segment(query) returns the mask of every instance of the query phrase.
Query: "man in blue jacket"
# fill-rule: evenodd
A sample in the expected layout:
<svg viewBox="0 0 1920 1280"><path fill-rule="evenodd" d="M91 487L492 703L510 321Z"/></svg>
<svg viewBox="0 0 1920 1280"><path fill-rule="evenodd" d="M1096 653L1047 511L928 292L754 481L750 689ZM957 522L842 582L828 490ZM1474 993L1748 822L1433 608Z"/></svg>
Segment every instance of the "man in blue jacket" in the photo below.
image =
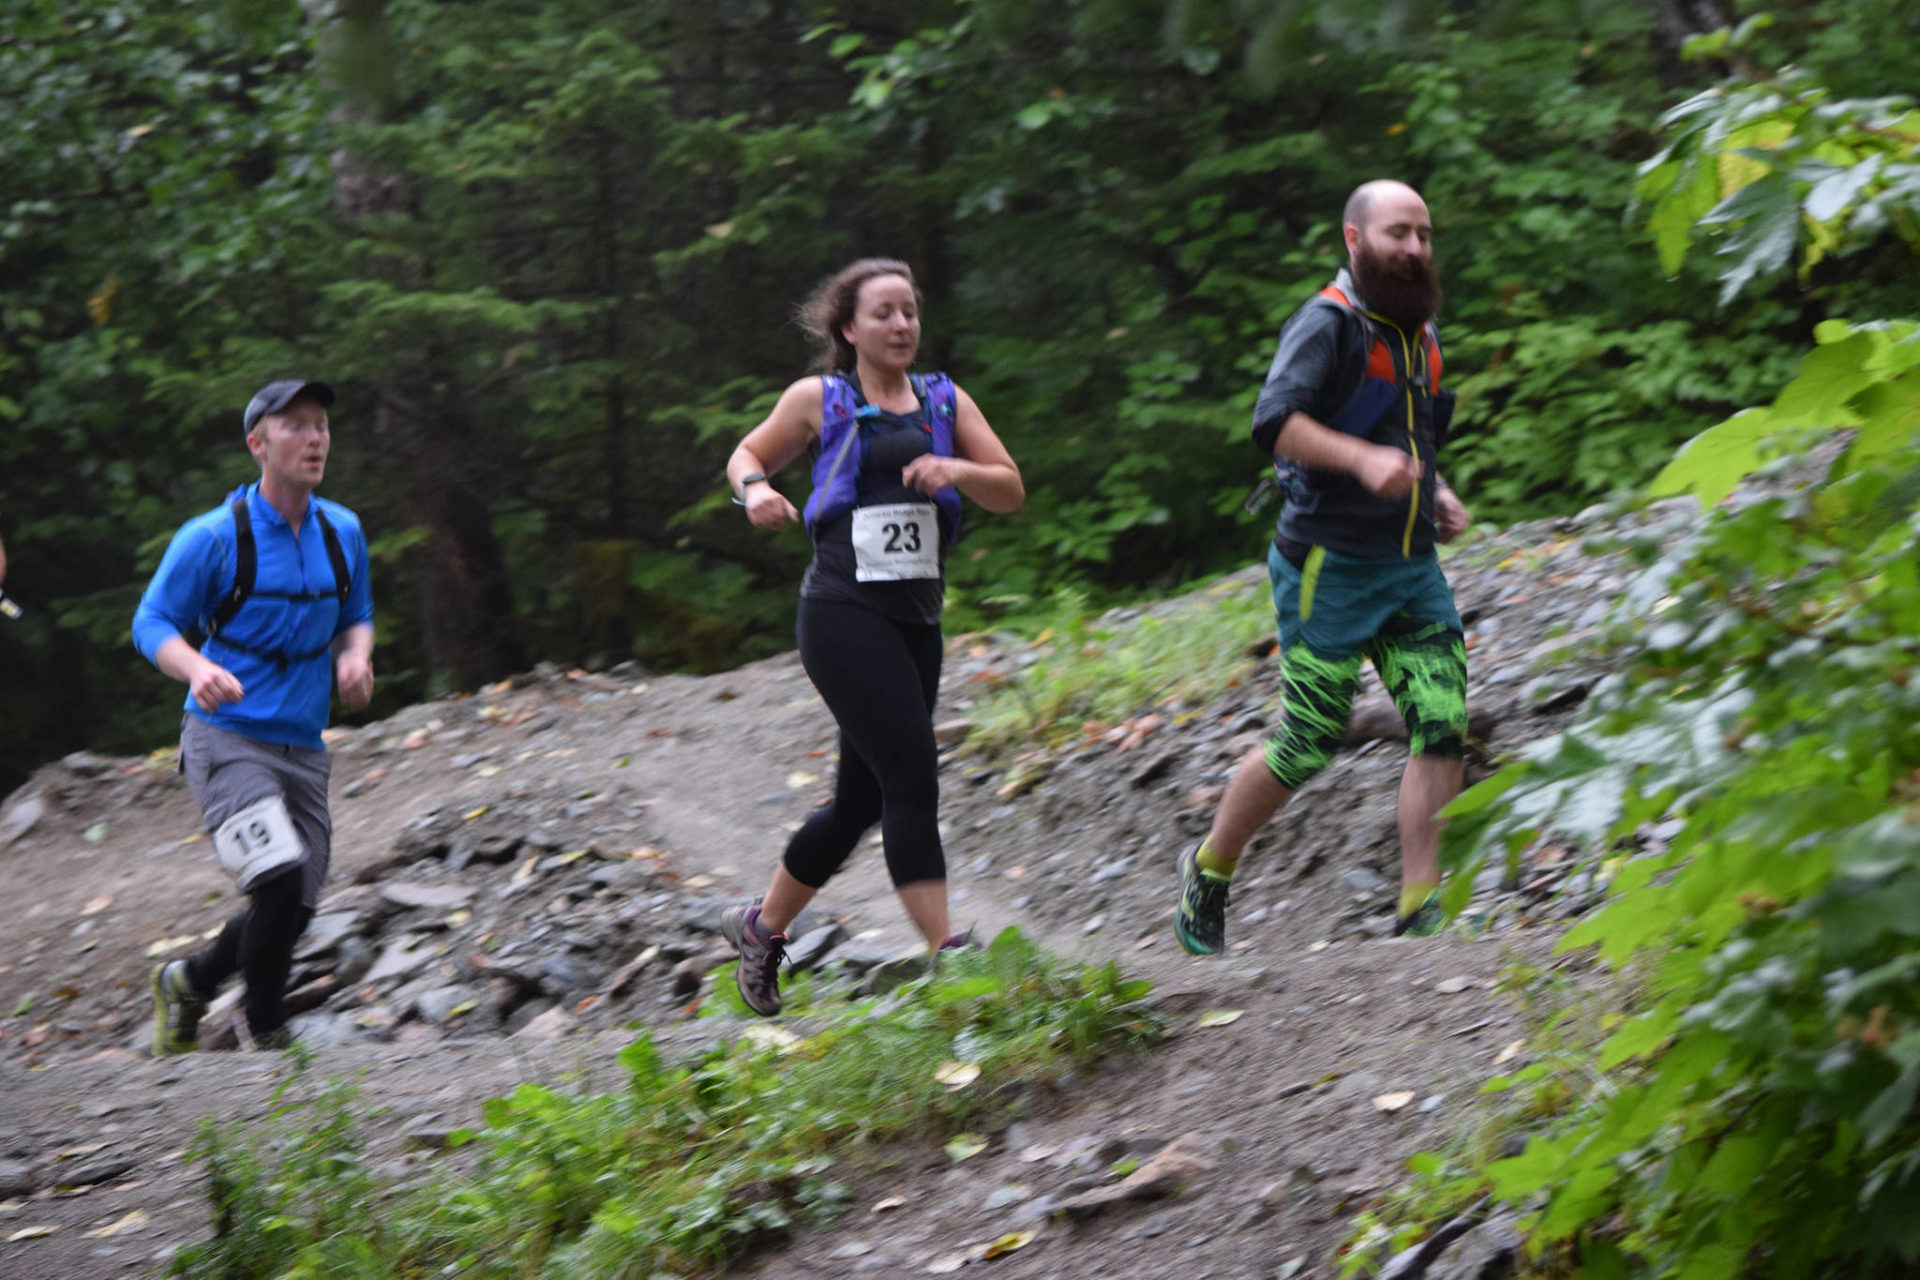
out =
<svg viewBox="0 0 1920 1280"><path fill-rule="evenodd" d="M291 1042L283 1004L294 948L317 906L330 859L329 758L323 742L333 684L350 710L366 706L373 690L373 614L366 538L354 512L316 496L329 452L331 389L323 383L289 380L271 383L252 398L243 415L247 446L262 470L259 481L235 491L225 504L188 522L177 532L139 605L133 624L134 644L159 670L189 686L181 739L181 765L222 865L251 899L248 907L228 921L210 948L190 958L162 963L152 971L156 1057L191 1051L207 1004L224 981L238 972L245 980L244 1026L254 1046L276 1048ZM194 632L206 638L198 649L187 637Z"/></svg>
<svg viewBox="0 0 1920 1280"><path fill-rule="evenodd" d="M1240 761L1205 841L1181 856L1176 936L1187 952L1207 955L1223 950L1229 884L1244 844L1333 754L1343 735L1363 660L1371 660L1408 727L1411 753L1397 799L1403 876L1396 933L1424 936L1440 928L1437 813L1460 791L1467 720L1464 631L1434 548L1468 528L1469 513L1440 477L1434 457L1446 438L1454 396L1441 389L1442 357L1435 320L1441 298L1428 209L1412 187L1378 180L1355 190L1342 217L1349 267L1287 321L1254 414L1253 441L1276 461L1285 499L1269 558L1283 664L1284 712L1279 732Z"/></svg>

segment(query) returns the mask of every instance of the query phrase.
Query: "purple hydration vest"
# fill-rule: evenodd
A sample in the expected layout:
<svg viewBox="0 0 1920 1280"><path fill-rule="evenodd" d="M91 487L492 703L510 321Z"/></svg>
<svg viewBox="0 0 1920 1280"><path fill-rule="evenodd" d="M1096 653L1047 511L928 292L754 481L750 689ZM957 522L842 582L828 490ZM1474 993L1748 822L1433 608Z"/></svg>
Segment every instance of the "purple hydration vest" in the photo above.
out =
<svg viewBox="0 0 1920 1280"><path fill-rule="evenodd" d="M863 462L865 438L863 420L877 415L881 410L867 403L849 379L839 374L822 375L823 401L819 451L812 472L813 490L803 510L808 533L815 534L818 525L850 512L857 504L857 479ZM926 411L923 428L929 435L933 455L953 458L957 398L953 381L942 372L910 376L911 384ZM962 535L961 495L949 485L933 494L941 522L943 545L951 547Z"/></svg>

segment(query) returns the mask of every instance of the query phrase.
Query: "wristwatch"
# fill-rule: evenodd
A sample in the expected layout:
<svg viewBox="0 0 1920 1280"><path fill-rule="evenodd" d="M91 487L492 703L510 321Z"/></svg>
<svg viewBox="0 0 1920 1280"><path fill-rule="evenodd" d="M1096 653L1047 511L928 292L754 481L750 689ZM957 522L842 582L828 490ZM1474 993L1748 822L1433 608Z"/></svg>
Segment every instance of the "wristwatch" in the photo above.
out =
<svg viewBox="0 0 1920 1280"><path fill-rule="evenodd" d="M733 500L736 505L744 505L744 498L745 490L753 484L767 482L767 477L762 473L754 472L741 477L738 486L737 496Z"/></svg>

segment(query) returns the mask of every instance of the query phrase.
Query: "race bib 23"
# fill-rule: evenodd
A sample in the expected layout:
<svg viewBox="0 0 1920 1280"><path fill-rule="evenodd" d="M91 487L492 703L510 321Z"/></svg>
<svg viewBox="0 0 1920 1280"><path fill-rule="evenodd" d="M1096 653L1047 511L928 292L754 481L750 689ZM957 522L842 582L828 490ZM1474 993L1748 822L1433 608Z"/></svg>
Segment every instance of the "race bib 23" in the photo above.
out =
<svg viewBox="0 0 1920 1280"><path fill-rule="evenodd" d="M940 532L936 507L931 503L895 503L856 508L852 517L852 543L855 554L856 580L866 582L936 579L940 576L939 547Z"/></svg>

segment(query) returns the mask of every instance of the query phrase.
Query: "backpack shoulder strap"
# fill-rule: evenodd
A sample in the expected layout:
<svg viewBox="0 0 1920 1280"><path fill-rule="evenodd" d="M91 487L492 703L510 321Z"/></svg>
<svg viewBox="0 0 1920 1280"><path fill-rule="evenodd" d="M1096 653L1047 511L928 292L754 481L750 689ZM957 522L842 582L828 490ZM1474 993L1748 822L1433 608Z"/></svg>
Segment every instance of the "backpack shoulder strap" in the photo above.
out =
<svg viewBox="0 0 1920 1280"><path fill-rule="evenodd" d="M229 509L234 523L236 564L233 584L208 621L206 632L208 637L216 636L230 622L253 592L257 569L257 551L247 495L244 490L231 501Z"/></svg>
<svg viewBox="0 0 1920 1280"><path fill-rule="evenodd" d="M851 416L860 396L851 380L837 373L821 374L823 402L823 422L830 417Z"/></svg>
<svg viewBox="0 0 1920 1280"><path fill-rule="evenodd" d="M924 375L914 375L914 388L925 407L927 416L926 427L935 444L935 453L944 456L954 456L954 432L957 416L957 393L952 379L942 371Z"/></svg>
<svg viewBox="0 0 1920 1280"><path fill-rule="evenodd" d="M315 501L313 510L321 531L326 552L335 577L335 594L340 604L344 606L351 589L350 569L339 536L319 504Z"/></svg>
<svg viewBox="0 0 1920 1280"><path fill-rule="evenodd" d="M934 372L922 376L916 387L931 412L951 422L957 417L957 397L956 386L950 376L943 372Z"/></svg>
<svg viewBox="0 0 1920 1280"><path fill-rule="evenodd" d="M813 492L807 500L803 516L810 534L818 520L841 504L851 505L852 477L848 475L844 486L839 487L843 469L859 438L857 420L862 410L861 397L851 379L838 374L822 374L822 416L813 473Z"/></svg>
<svg viewBox="0 0 1920 1280"><path fill-rule="evenodd" d="M1330 284L1318 292L1308 305L1317 302L1332 305L1358 323L1368 349L1368 376L1393 381L1399 380L1392 354L1370 315L1356 306L1348 295L1336 285Z"/></svg>
<svg viewBox="0 0 1920 1280"><path fill-rule="evenodd" d="M832 450L840 445L843 433L856 421L864 404L864 398L852 380L840 374L829 373L821 375L822 389L822 418L818 444L823 453Z"/></svg>

